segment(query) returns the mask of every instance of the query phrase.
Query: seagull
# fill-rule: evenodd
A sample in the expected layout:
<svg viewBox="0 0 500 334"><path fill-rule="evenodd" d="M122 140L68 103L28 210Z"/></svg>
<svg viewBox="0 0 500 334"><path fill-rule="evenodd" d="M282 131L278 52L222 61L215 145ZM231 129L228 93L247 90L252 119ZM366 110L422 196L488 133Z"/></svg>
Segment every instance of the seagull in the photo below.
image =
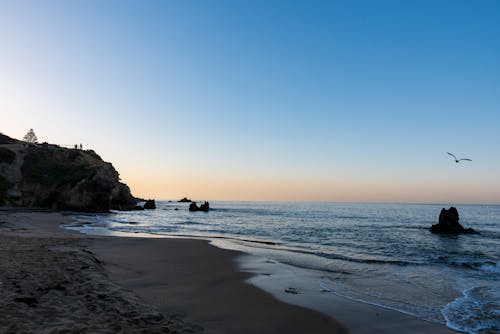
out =
<svg viewBox="0 0 500 334"><path fill-rule="evenodd" d="M453 157L456 163L459 163L461 161L472 161L471 159L467 158L463 158L459 159L453 154L449 152L445 152L449 155Z"/></svg>

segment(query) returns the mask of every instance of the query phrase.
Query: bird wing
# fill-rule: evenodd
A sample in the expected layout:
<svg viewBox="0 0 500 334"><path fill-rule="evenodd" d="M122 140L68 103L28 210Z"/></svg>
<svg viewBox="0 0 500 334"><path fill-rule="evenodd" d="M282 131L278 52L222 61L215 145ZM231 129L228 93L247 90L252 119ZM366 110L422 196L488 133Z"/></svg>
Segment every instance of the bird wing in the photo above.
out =
<svg viewBox="0 0 500 334"><path fill-rule="evenodd" d="M458 160L461 161L463 160L466 161L473 161L471 159L467 158L462 158L460 159Z"/></svg>
<svg viewBox="0 0 500 334"><path fill-rule="evenodd" d="M455 155L449 152L446 152L446 153L456 159L457 159Z"/></svg>

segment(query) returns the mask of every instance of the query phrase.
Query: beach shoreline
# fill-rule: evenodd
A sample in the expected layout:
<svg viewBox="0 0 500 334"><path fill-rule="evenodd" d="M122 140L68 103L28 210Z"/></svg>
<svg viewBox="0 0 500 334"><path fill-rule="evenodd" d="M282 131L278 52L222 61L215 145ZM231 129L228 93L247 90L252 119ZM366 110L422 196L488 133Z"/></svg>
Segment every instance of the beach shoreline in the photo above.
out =
<svg viewBox="0 0 500 334"><path fill-rule="evenodd" d="M285 292L286 288L275 282L285 282L291 276L285 272L271 280L267 275L252 275L259 271L249 269L256 264L255 260L239 252L217 248L202 240L166 238L151 239L143 238L105 237L88 236L59 228L62 223L70 218L57 213L1 212L0 221L6 221L0 227L0 238L23 238L23 242L34 244L33 238L38 239L37 249L44 248L43 243L53 239L61 240L72 245L79 244L82 252L95 257L106 274L99 279L102 285L106 279L121 294L129 294L129 298L148 314L163 314L163 320L156 319L151 325L160 328L171 325L179 330L186 327L192 332L217 333L359 333L381 333L390 332L421 333L457 333L441 325L427 322L393 311L339 297L325 299L319 294L307 295ZM58 295L53 298L61 300L63 296ZM71 316L64 320L71 324Z"/></svg>

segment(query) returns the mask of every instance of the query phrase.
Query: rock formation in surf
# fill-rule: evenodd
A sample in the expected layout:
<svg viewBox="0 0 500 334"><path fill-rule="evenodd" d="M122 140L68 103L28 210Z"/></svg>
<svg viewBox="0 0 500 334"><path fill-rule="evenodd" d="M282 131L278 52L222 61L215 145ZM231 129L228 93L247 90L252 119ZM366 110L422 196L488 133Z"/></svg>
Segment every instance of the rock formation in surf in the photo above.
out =
<svg viewBox="0 0 500 334"><path fill-rule="evenodd" d="M205 201L205 202L198 207L196 203L194 202L191 203L189 207L189 211L199 211L208 212L209 210L209 203Z"/></svg>
<svg viewBox="0 0 500 334"><path fill-rule="evenodd" d="M479 233L471 228L464 228L459 222L459 217L458 210L454 207L450 207L447 211L444 207L441 211L439 216L439 220L438 224L432 225L430 229L431 233L446 234L457 234L466 233L470 234Z"/></svg>
<svg viewBox="0 0 500 334"><path fill-rule="evenodd" d="M144 205L144 209L156 209L156 207L155 200L153 199L148 199Z"/></svg>

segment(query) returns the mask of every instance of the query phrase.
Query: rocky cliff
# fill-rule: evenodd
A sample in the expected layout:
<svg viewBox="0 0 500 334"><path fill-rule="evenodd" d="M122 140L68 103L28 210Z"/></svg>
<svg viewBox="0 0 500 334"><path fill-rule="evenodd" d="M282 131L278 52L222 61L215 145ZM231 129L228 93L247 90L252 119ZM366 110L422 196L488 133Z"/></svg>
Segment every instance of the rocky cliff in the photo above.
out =
<svg viewBox="0 0 500 334"><path fill-rule="evenodd" d="M59 210L66 210L90 212L107 212L111 209L118 210L132 210L137 201L131 194L128 186L120 181L118 173L111 164L103 161L94 151L63 148L56 145L46 144L27 144L4 135L0 134L0 205L38 207Z"/></svg>

